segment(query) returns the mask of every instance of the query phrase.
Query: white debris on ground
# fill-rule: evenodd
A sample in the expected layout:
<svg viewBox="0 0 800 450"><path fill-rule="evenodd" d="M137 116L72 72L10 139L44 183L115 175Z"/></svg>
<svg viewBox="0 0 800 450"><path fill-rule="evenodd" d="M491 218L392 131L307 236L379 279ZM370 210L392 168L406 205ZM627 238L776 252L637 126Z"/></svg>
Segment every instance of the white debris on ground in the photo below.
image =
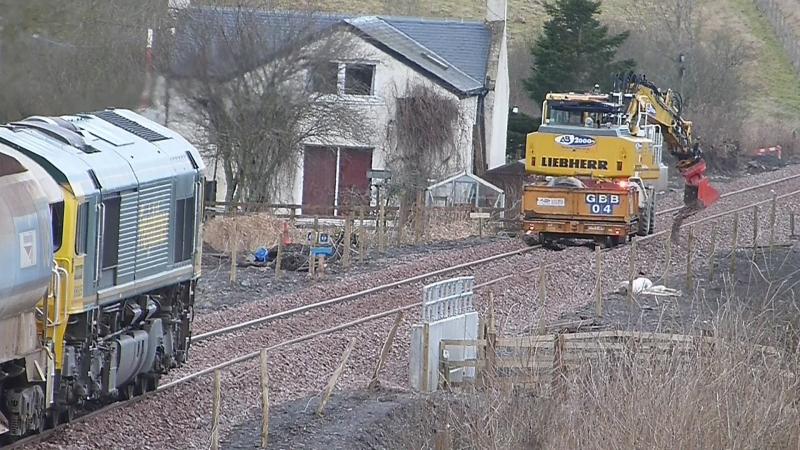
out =
<svg viewBox="0 0 800 450"><path fill-rule="evenodd" d="M633 280L632 287L633 293L637 295L671 296L681 296L682 292L662 285L656 285L649 279L644 277L640 277ZM629 287L629 281L623 281L617 285L617 291L621 294L627 294Z"/></svg>

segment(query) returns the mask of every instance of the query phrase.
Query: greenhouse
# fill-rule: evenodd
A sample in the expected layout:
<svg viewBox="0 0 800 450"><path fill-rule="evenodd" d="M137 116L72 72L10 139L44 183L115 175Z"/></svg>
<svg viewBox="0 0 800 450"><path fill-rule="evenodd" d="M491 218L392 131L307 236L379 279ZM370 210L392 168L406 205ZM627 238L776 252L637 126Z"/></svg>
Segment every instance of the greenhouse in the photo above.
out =
<svg viewBox="0 0 800 450"><path fill-rule="evenodd" d="M505 204L505 198L504 193L501 189L473 174L465 171L430 186L426 193L426 205L438 207L469 206L477 208L503 208Z"/></svg>

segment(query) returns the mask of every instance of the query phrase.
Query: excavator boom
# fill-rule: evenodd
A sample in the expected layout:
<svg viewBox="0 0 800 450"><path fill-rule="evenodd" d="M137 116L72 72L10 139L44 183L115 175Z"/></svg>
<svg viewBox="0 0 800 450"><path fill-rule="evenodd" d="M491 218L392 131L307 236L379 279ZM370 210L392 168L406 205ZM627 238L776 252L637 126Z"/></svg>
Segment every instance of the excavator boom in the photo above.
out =
<svg viewBox="0 0 800 450"><path fill-rule="evenodd" d="M641 75L625 74L617 79L617 88L630 97L628 114L631 132L636 135L641 118L646 123L656 124L660 126L665 137L669 151L678 160L676 166L685 180L684 193L684 207L676 215L676 224L673 231L680 227L682 220L719 201L719 193L711 184L705 174L707 167L698 143L692 141L692 123L681 118L681 100L679 94L671 90L663 92Z"/></svg>

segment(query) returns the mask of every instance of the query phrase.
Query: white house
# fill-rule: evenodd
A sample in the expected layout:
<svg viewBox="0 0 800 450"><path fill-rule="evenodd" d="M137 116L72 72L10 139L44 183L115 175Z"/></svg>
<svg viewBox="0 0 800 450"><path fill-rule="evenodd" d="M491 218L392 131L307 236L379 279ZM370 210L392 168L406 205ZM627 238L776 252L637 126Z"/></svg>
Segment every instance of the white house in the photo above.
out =
<svg viewBox="0 0 800 450"><path fill-rule="evenodd" d="M391 144L388 131L392 125L393 111L406 86L422 84L457 102L461 113L457 135L456 154L447 160L450 174L465 171L480 174L505 163L509 86L506 35L507 6L505 0L488 0L485 21L465 21L408 17L369 17L323 16L317 18L321 27L335 27L352 36L358 60L343 59L332 62L338 65L338 71L331 71L340 101L352 102L365 110L371 119L370 129L364 142L347 142L328 138L323 146L318 142L305 142L302 160L297 162L299 169L280 197L280 202L335 209L341 202L341 191L370 193L369 170L389 170L387 158ZM265 13L265 20L284 20L286 13ZM219 185L218 198L224 195L224 180L219 171L217 176ZM215 10L216 14L227 15L236 14L236 10ZM350 80L357 80L362 89L350 89ZM219 19L233 21L230 16Z"/></svg>

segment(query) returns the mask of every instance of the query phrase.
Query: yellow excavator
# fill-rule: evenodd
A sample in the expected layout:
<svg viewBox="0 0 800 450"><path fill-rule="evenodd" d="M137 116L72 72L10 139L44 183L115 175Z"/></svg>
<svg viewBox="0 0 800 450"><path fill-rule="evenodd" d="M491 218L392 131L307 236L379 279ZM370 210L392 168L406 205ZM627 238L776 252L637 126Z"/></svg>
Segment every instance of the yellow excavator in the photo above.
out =
<svg viewBox="0 0 800 450"><path fill-rule="evenodd" d="M549 93L542 106L542 123L538 131L528 135L526 145L526 171L535 176L534 182L526 185L523 192L523 225L527 243L554 244L564 238L591 239L608 247L621 243L637 235L644 236L653 233L656 207L656 184L665 184L667 168L662 164L662 147L665 142L668 150L677 160L677 168L685 179L684 206L676 216L673 232L685 218L716 202L720 196L705 177L706 165L699 147L692 139L692 124L681 117L681 97L670 89L664 93L642 76L626 74L617 78L612 94L601 94L597 85L593 93Z"/></svg>

